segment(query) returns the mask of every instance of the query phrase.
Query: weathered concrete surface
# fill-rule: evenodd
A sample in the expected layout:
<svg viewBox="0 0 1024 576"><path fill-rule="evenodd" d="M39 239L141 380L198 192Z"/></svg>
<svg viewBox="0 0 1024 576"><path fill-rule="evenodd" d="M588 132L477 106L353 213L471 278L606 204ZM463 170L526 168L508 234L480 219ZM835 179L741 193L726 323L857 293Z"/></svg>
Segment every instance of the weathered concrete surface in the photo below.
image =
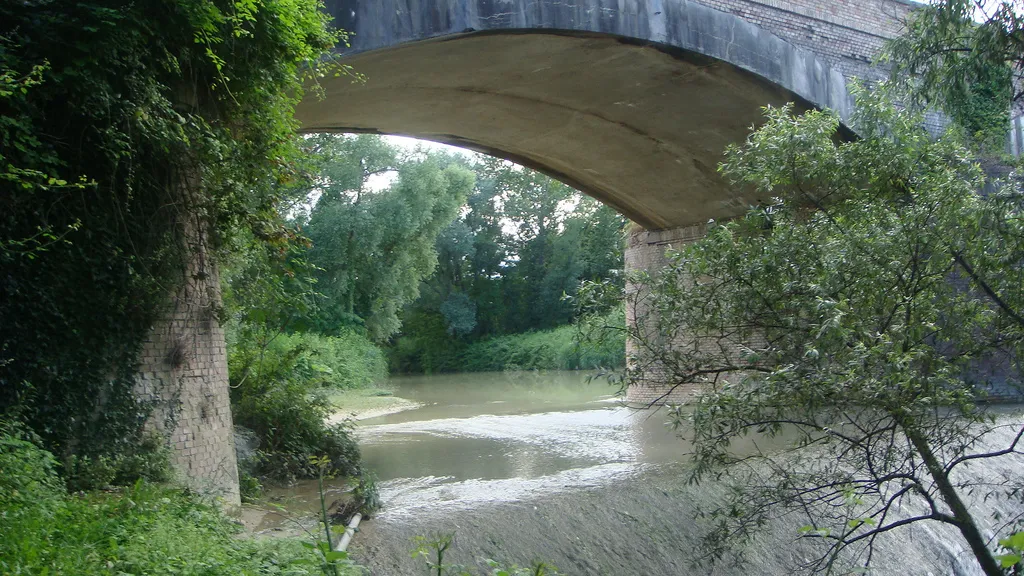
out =
<svg viewBox="0 0 1024 576"><path fill-rule="evenodd" d="M355 32L351 48L343 51L344 61L368 77L363 85L344 78L324 79L325 98L304 100L297 113L304 130L371 132L408 135L484 151L541 170L607 203L649 229L668 228L738 215L761 200L747 191L730 190L715 171L727 144L742 141L761 117L760 107L795 101L801 107L828 107L846 117L852 109L845 78L823 59L729 13L681 0L580 0L341 0L327 3L339 26Z"/></svg>

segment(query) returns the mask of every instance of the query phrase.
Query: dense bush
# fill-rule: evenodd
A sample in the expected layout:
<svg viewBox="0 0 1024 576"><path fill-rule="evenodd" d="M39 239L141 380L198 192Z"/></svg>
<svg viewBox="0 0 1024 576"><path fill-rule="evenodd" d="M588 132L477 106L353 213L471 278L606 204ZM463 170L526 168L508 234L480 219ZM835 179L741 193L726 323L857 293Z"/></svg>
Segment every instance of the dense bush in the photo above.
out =
<svg viewBox="0 0 1024 576"><path fill-rule="evenodd" d="M274 378L301 381L311 388L321 387L347 389L367 387L387 377L387 361L382 351L365 336L353 331L345 331L336 336L329 336L313 333L279 334L266 339L265 345L244 335L229 338L229 365L233 377L240 381L246 378Z"/></svg>
<svg viewBox="0 0 1024 576"><path fill-rule="evenodd" d="M354 475L359 472L359 450L345 423L328 424L326 420L335 410L325 395L326 387L352 387L365 386L385 376L383 357L377 348L364 337L350 333L338 338L311 334L277 335L262 345L247 337L233 338L229 360L233 414L235 423L253 431L259 444L254 460L244 464L253 475L279 481L314 477L318 470L311 462L310 457L326 456L330 459L329 474Z"/></svg>
<svg viewBox="0 0 1024 576"><path fill-rule="evenodd" d="M389 365L392 373L433 373L461 371L461 354L468 344L465 339L451 336L448 332L442 314L417 313L407 315L404 326L406 334L396 340L388 350Z"/></svg>
<svg viewBox="0 0 1024 576"><path fill-rule="evenodd" d="M124 450L111 454L102 454L94 457L73 455L67 459L61 472L70 490L87 490L129 485L141 478L153 482L165 482L171 480L172 473L169 460L170 450L163 438L155 433L144 433L138 445L128 445Z"/></svg>
<svg viewBox="0 0 1024 576"><path fill-rule="evenodd" d="M342 331L337 335L329 336L312 333L302 333L282 336L276 345L286 349L302 349L302 353L296 362L296 368L303 371L313 384L325 387L346 389L367 387L386 378L388 369L386 359L381 349L363 335L354 331Z"/></svg>
<svg viewBox="0 0 1024 576"><path fill-rule="evenodd" d="M604 367L617 367L623 365L625 345L624 340L614 343L608 340L599 347L578 343L575 338L577 331L576 326L563 326L552 330L500 336L470 344L463 353L461 367L463 371L490 371L516 369L531 370L549 369L570 370L593 369Z"/></svg>
<svg viewBox="0 0 1024 576"><path fill-rule="evenodd" d="M214 507L181 490L161 487L143 482L116 492L69 495L56 473L56 462L51 453L39 448L30 437L8 425L0 424L0 535L0 574L127 574L211 576L224 574L257 575L287 574L297 576L323 573L322 557L296 540L238 538L239 527ZM348 573L343 565L336 573Z"/></svg>
<svg viewBox="0 0 1024 576"><path fill-rule="evenodd" d="M621 330L614 336L597 341L579 340L579 326L568 325L549 330L499 336L466 344L445 340L446 346L424 341L424 336L400 339L391 350L392 367L398 372L474 372L516 370L580 370L601 368L622 367L625 359L625 340ZM624 325L623 312L619 311L601 320L611 324Z"/></svg>

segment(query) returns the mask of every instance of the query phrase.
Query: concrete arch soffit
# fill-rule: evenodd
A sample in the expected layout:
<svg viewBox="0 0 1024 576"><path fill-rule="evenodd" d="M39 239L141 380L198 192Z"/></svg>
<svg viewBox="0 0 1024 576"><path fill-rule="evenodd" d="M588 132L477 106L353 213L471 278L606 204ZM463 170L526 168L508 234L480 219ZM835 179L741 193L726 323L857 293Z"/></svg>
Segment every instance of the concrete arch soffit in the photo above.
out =
<svg viewBox="0 0 1024 576"><path fill-rule="evenodd" d="M402 0L350 0L328 4L340 26L354 32L352 47L337 55L367 77L366 83L353 83L345 77L323 80L324 99L305 99L296 112L304 131L362 132L404 135L446 143L502 157L543 172L609 204L648 229L669 228L736 216L762 200L750 191L730 189L715 170L726 145L741 141L761 119L761 106L796 102L799 108L831 108L847 119L852 106L844 77L815 56L738 17L697 4L679 1L619 2L636 10L608 8L593 17L595 9L549 0L427 1L417 15L407 11ZM500 3L510 8L503 12L486 11ZM465 10L461 17L452 16L458 6Z"/></svg>

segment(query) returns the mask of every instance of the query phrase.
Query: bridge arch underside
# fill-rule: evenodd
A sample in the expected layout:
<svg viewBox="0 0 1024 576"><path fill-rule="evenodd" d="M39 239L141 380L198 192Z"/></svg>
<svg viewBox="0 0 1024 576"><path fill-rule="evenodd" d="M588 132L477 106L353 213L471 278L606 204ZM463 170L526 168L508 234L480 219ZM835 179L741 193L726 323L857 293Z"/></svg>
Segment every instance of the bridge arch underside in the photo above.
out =
<svg viewBox="0 0 1024 576"><path fill-rule="evenodd" d="M781 71L779 60L765 60L781 80L776 82L737 65L692 50L616 35L584 31L511 29L455 34L388 46L344 56L343 61L367 77L361 84L344 77L323 79L323 97L304 99L296 113L305 132L364 132L410 136L459 146L512 160L556 178L608 204L647 229L665 229L736 216L763 200L751 191L730 188L716 171L727 144L744 141L752 126L762 122L761 107L796 102L800 110L835 103L842 113L847 105L845 83L807 53L785 53L778 38L758 31L762 49L774 51L785 62L801 61L802 78ZM803 85L802 95L785 85Z"/></svg>

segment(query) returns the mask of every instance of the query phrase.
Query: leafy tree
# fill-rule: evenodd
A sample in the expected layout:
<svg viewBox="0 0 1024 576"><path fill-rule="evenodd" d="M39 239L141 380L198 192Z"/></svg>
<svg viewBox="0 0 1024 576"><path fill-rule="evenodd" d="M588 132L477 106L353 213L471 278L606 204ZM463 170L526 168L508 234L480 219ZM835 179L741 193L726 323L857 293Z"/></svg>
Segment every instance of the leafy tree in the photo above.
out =
<svg viewBox="0 0 1024 576"><path fill-rule="evenodd" d="M520 332L532 329L548 328L569 322L572 309L560 299L567 285L571 280L572 270L558 265L554 258L557 253L564 255L569 240L564 238L564 226L568 208L565 204L579 195L567 186L544 175L495 158L487 158L478 168L486 178L492 180L501 203L501 212L512 230L506 240L507 252L516 258L504 275L502 287L503 298L509 305L505 320L505 332ZM561 239L563 244L562 250L556 246Z"/></svg>
<svg viewBox="0 0 1024 576"><path fill-rule="evenodd" d="M444 318L449 334L463 336L470 333L476 325L476 305L463 292L456 292L449 295L440 306L440 312Z"/></svg>
<svg viewBox="0 0 1024 576"><path fill-rule="evenodd" d="M750 186L776 199L735 221L710 224L706 238L680 250L660 275L638 274L626 298L637 319L628 331L636 346L625 375L626 384L701 385L702 392L691 405L674 410L672 422L693 439L693 482L725 474L733 487L709 514L705 553L715 560L770 519L791 512L806 519L801 535L819 545L807 568L826 573L840 573L847 562L869 566L875 538L915 522L938 522L959 531L986 575L1004 574L968 496L1020 499L1020 477L993 485L964 471L980 459L1020 455L1024 428L1018 422L995 419L984 407L987 395L1001 385L1019 385L1024 325L1024 224L1020 193L1011 186L985 197L976 194L986 180L968 150L950 133L934 141L922 127L922 116L896 109L885 95L859 93L856 129L863 139L836 145L837 118L830 112L813 111L794 118L790 107L766 110L767 122L741 146L729 148L722 170L736 185ZM757 436L751 451L736 450L736 439ZM1007 527L1021 520L1018 516L999 519Z"/></svg>
<svg viewBox="0 0 1024 576"><path fill-rule="evenodd" d="M1024 95L1012 82L1024 72L1024 5L1018 0L1004 0L996 2L977 2L973 0L943 0L915 7L904 35L888 42L882 58L891 65L891 78L906 88L912 102L935 104L966 130L971 138L996 152L1000 151L1006 135L1011 103L1018 103Z"/></svg>
<svg viewBox="0 0 1024 576"><path fill-rule="evenodd" d="M420 297L406 312L405 342L396 349L397 367L402 370L453 370L469 368L469 343L485 338L565 326L574 320L574 309L567 297L574 296L581 279L621 279L616 272L622 267L621 236L625 220L613 210L541 174L498 159L481 157L471 165L477 174L477 185L460 217L442 232L437 241L439 263L436 273L423 283ZM535 358L539 367L545 365L548 356ZM508 359L493 358L495 365ZM559 338L572 331L558 331ZM572 341L559 343L572 348Z"/></svg>
<svg viewBox="0 0 1024 576"><path fill-rule="evenodd" d="M314 243L308 257L318 268L318 287L327 299L319 312L318 329L329 332L343 326L362 323L375 341L385 340L398 331L401 325L399 314L404 305L415 300L419 293L419 282L433 272L437 259L435 241L438 235L457 215L473 185L472 173L444 158L431 156L421 159L400 159L397 151L374 136L343 137L323 136L318 142L324 168L317 190L319 197L310 215L306 231ZM394 172L395 182L383 190L373 190L369 185L371 176Z"/></svg>
<svg viewBox="0 0 1024 576"><path fill-rule="evenodd" d="M332 474L351 476L360 473L358 448L347 424L327 423L334 410L326 395L326 388L364 385L384 376L385 368L381 352L361 334L348 333L324 336L301 331L316 312L320 296L315 290L314 272L306 257L310 242L281 221L276 227L260 230L261 242L249 237L236 239L234 252L224 263L222 273L232 414L235 425L252 432L254 443L252 454L238 462L244 497L257 497L261 487L257 478L280 482L315 477L321 468L311 463L311 458L319 458Z"/></svg>

